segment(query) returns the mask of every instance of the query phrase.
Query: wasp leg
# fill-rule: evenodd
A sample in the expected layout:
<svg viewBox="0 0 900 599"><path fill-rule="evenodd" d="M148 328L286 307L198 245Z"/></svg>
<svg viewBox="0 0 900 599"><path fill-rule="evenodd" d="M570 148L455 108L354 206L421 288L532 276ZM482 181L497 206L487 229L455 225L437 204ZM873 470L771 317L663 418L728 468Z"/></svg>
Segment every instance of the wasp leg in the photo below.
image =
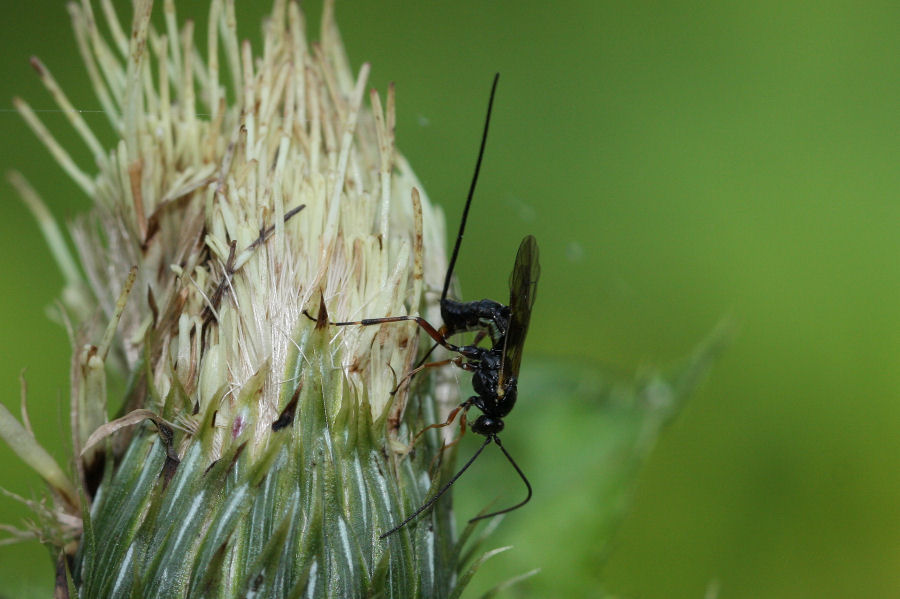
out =
<svg viewBox="0 0 900 599"><path fill-rule="evenodd" d="M429 469L432 473L434 471L438 462L441 458L444 451L456 445L460 442L466 431L467 413L465 410L460 417L460 431L455 440L449 443L442 442L441 447L432 460Z"/></svg>
<svg viewBox="0 0 900 599"><path fill-rule="evenodd" d="M390 393L391 395L395 395L402 385L409 382L417 373L428 368L440 367L450 364L454 364L460 368L464 368L461 355L456 358L448 359L429 363L421 364L407 374L398 382Z"/></svg>
<svg viewBox="0 0 900 599"><path fill-rule="evenodd" d="M370 319L364 319L356 321L334 322L329 321L329 324L335 326L347 326L352 325L369 326L379 324L398 322L413 321L421 328L439 345L451 351L455 352L459 352L459 346L449 343L444 336L427 321L423 318L416 316L398 316L394 317L390 317ZM317 320L304 309L303 314L310 319L315 321Z"/></svg>
<svg viewBox="0 0 900 599"><path fill-rule="evenodd" d="M440 344L436 342L431 347L414 367L417 369L424 365L429 357ZM472 342L472 346L477 346L488 334L487 330L481 330L476 335ZM448 335L446 326L442 326L438 331L445 339L452 335Z"/></svg>
<svg viewBox="0 0 900 599"><path fill-rule="evenodd" d="M427 431L431 429L443 428L453 423L458 413L462 410L463 412L462 420L464 421L467 411L474 403L472 398L470 398L451 411L445 422L441 423L432 424L424 428L415 435L411 444L413 447L420 437Z"/></svg>

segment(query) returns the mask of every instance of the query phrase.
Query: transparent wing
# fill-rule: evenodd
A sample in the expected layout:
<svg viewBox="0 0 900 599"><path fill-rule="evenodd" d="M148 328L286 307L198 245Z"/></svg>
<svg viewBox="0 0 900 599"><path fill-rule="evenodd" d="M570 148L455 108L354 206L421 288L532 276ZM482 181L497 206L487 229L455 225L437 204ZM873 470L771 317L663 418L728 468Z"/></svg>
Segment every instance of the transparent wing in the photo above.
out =
<svg viewBox="0 0 900 599"><path fill-rule="evenodd" d="M513 270L510 276L510 321L506 336L499 380L500 387L498 391L502 392L506 379L511 376L518 376L526 336L535 299L538 280L540 275L539 252L536 239L529 234L522 241L517 253Z"/></svg>

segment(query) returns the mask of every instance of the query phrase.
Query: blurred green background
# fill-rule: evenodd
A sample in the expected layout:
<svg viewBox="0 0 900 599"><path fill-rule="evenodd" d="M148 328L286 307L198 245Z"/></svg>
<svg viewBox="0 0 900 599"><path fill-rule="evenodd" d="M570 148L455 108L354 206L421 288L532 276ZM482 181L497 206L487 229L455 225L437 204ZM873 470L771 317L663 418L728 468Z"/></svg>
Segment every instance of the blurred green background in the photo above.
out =
<svg viewBox="0 0 900 599"><path fill-rule="evenodd" d="M522 391L503 441L537 482L550 470L566 474L565 485L537 487L533 504L507 518L491 542L519 546L493 560L475 579L479 589L537 566L545 570L510 596L557 586L599 595L599 585L626 596L698 598L717 588L722 598L881 597L900 596L900 434L900 199L900 34L900 5L895 2L691 2L505 1L338 3L338 19L352 62L373 64L372 86L398 85L398 141L434 201L444 204L450 223L456 223L475 158L491 75L502 74L484 169L458 270L467 297L503 297L516 246L523 235L532 232L541 243L543 274L524 369L544 358L623 373L683 357L726 314L738 324L739 334L702 389L663 436L641 476L608 560L594 539L562 532L590 526L591 505L572 507L601 477L582 448L595 431L579 406ZM0 189L0 397L11 409L18 404L18 372L27 366L33 421L40 440L61 457L69 352L64 331L44 317L63 281L28 213L5 183ZM86 208L87 202L11 109L11 96L20 94L36 108L55 108L26 61L38 54L80 109L99 109L78 58L63 2L43 0L29 3L5 1L0 27L0 166L23 171L61 219ZM41 546L0 547L0 582L11 598L38 579L49 583L50 565ZM503 462L486 459L455 494L464 516L505 485L520 493ZM41 494L40 483L1 445L2 487L29 497ZM61 114L40 115L84 165L89 161ZM256 41L265 3L239 2L241 32ZM27 511L11 500L0 496L0 522L19 522ZM180 11L205 22L203 3L191 2ZM103 114L86 114L97 131L108 132ZM309 7L312 32L320 8Z"/></svg>

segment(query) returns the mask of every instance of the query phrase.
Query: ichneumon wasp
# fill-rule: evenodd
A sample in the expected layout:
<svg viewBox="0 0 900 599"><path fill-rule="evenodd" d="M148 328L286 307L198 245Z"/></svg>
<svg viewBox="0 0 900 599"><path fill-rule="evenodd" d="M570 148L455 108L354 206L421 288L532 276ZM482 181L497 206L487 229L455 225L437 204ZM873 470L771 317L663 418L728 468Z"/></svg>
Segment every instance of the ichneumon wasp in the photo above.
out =
<svg viewBox="0 0 900 599"><path fill-rule="evenodd" d="M527 235L520 244L509 281L510 297L508 306L489 299L465 302L447 298L454 268L458 256L484 153L494 97L500 73L494 76L478 157L462 215L459 231L446 274L440 302L443 324L438 330L423 318L416 316L401 316L328 323L337 326L359 325L364 326L396 322L414 321L436 342L420 361L416 368L403 378L408 379L423 369L451 364L473 373L472 385L475 393L451 412L445 422L428 426L415 436L413 443L425 430L449 426L460 412L461 435L465 433L467 411L474 406L483 412L471 425L472 431L485 437L483 444L458 472L432 497L399 524L379 537L383 539L399 530L436 502L472 464L491 442L496 443L527 487L527 498L513 506L473 518L470 522L509 512L525 505L532 497L532 488L525 475L502 444L498 436L505 426L503 420L514 407L517 397L517 384L522 355L540 272L538 246L534 236ZM454 353L458 357L426 364L427 357L439 345ZM449 342L448 337L465 332L478 332L471 345L460 346ZM490 338L491 347L483 347L479 345L486 335ZM308 318L317 320L306 312Z"/></svg>

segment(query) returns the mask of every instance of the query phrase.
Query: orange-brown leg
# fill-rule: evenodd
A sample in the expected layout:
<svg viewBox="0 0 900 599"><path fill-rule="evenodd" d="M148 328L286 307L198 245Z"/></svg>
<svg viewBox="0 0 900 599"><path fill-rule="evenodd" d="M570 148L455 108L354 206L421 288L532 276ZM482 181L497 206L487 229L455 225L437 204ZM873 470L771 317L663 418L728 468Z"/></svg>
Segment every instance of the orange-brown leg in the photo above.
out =
<svg viewBox="0 0 900 599"><path fill-rule="evenodd" d="M442 451L458 444L464 435L466 431L467 417L467 411L464 411L460 418L460 432L458 437L452 442L443 446Z"/></svg>
<svg viewBox="0 0 900 599"><path fill-rule="evenodd" d="M439 460L441 458L444 451L458 444L464 435L466 430L467 415L467 411L464 411L460 417L460 432L458 437L450 443L443 442L441 447L432 460L430 467L430 471L434 471Z"/></svg>
<svg viewBox="0 0 900 599"><path fill-rule="evenodd" d="M487 336L488 332L484 329L481 329L476 335L473 340L472 345L477 347L481 341Z"/></svg>
<svg viewBox="0 0 900 599"><path fill-rule="evenodd" d="M428 358L440 344L436 342L431 347L420 360L416 366L417 368L425 364ZM472 345L476 346L488 335L487 330L480 330L477 334L473 341ZM438 331L438 332L445 340L449 337L446 325L442 325Z"/></svg>
<svg viewBox="0 0 900 599"><path fill-rule="evenodd" d="M463 412L459 419L459 435L455 440L450 443L445 443L441 440L441 449L431 459L431 464L428 468L429 472L433 472L445 451L449 449L458 443L466 433L466 412Z"/></svg>
<svg viewBox="0 0 900 599"><path fill-rule="evenodd" d="M465 418L465 414L472 404L467 400L451 411L445 422L441 423L432 424L424 428L415 435L412 441L411 445L415 445L419 438L427 431L431 429L443 428L452 424L460 410L463 410L463 418Z"/></svg>
<svg viewBox="0 0 900 599"><path fill-rule="evenodd" d="M417 367L405 375L395 386L391 392L391 395L396 394L400 387L405 383L411 380L413 376L424 369L444 366L452 363L459 367L463 368L462 356L457 356L459 357L423 364Z"/></svg>
<svg viewBox="0 0 900 599"><path fill-rule="evenodd" d="M389 317L369 319L364 319L356 321L350 321L338 322L328 321L331 326L348 326L353 325L368 326L380 324L399 322L413 321L433 339L436 343L449 350L455 352L459 351L459 347L448 342L443 334L427 321L423 318L416 316L398 316L394 317ZM305 310L302 313L311 320L318 320Z"/></svg>

